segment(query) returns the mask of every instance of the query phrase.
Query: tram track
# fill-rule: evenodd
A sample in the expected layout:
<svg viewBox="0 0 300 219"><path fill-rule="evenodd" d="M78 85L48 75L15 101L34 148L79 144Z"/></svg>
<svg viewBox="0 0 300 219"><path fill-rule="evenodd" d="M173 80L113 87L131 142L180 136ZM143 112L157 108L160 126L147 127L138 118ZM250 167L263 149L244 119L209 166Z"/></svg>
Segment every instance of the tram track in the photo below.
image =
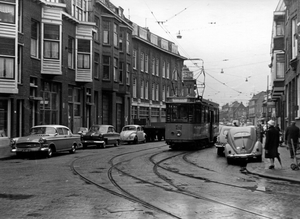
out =
<svg viewBox="0 0 300 219"><path fill-rule="evenodd" d="M177 189L175 192L189 196L193 197L197 199L201 199L207 201L218 204L238 210L264 218L273 218L268 216L238 207L238 206L231 205L224 202L218 201L201 195L197 195L186 190L181 188L181 187L176 185L164 175L160 173L159 174L158 168L161 168L169 172L191 178L199 180L203 180L207 181L208 179L200 177L195 177L187 174L183 174L173 170L169 168L161 167L163 166L159 165L167 160L175 158L175 157L183 155L183 157L184 157L192 152L183 152L178 154L177 154L163 159L158 162L155 162L153 158L159 154L161 153L158 153L153 155L149 158L154 165L153 170L157 176ZM200 167L194 164L192 164L198 167ZM231 186L233 185L227 184ZM214 181L209 181L212 182Z"/></svg>
<svg viewBox="0 0 300 219"><path fill-rule="evenodd" d="M161 151L150 156L149 159L153 166L153 171L155 175L159 178L164 181L168 184L173 187L173 189L167 188L158 184L150 182L120 169L119 167L124 163L137 158L135 157L118 162L115 163L115 160L120 157L136 153L143 152L147 150L152 154L151 150L164 147L162 146L153 148L132 151L130 152L122 153L112 157L109 161L110 167L107 171L107 176L112 185L120 192L116 192L115 190L108 188L102 185L95 180L93 180L77 171L75 164L80 158L77 159L72 162L71 167L72 171L76 174L80 176L83 180L111 194L128 200L142 205L145 207L153 210L167 215L173 218L182 218L172 213L144 200L133 194L128 190L122 187L115 179L113 175L113 170L117 171L123 175L131 178L151 186L171 192L190 197L191 198L199 199L216 204L224 206L241 211L246 213L264 218L272 218L265 215L257 213L253 211L247 210L237 206L229 204L225 202L219 201L212 198L206 197L202 195L195 194L175 184L165 175L159 172L159 167L167 171L187 177L199 180L208 180L208 179L196 177L187 174L183 174L168 168L163 167L161 164L166 161L182 155L182 159L186 162L193 165L186 157L191 152L180 152L167 157L156 162L153 158L159 155L164 154L168 151Z"/></svg>
<svg viewBox="0 0 300 219"><path fill-rule="evenodd" d="M127 174L116 167L119 164L113 164L113 160L119 157L130 154L140 152L140 151L151 150L159 148L166 146L165 145L161 146L152 148L128 152L117 155L110 159L109 163L112 165L109 169L107 173L108 177L110 181L121 193L120 193L101 185L101 184L94 180L90 179L82 174L76 168L75 163L82 158L78 158L74 160L71 164L71 169L73 173L77 175L86 182L95 186L98 188L103 190L111 194L142 205L147 208L151 209L155 211L158 211L174 218L180 218L172 213L164 210L163 209L149 203L135 196L121 187L114 179L112 173L112 169L116 169L124 174L129 175ZM92 155L87 155L89 156L82 157L85 158L90 156Z"/></svg>

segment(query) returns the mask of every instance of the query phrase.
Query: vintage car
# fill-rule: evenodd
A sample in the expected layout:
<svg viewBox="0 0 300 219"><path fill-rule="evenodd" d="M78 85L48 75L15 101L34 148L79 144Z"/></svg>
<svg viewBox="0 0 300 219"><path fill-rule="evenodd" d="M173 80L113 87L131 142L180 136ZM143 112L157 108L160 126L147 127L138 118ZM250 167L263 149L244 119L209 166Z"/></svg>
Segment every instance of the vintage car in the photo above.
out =
<svg viewBox="0 0 300 219"><path fill-rule="evenodd" d="M234 159L254 159L261 163L262 159L262 145L260 141L258 139L256 135L256 128L253 126L244 126L242 127L233 127L228 131L227 138L227 142L224 149L224 153L228 163L230 164Z"/></svg>
<svg viewBox="0 0 300 219"><path fill-rule="evenodd" d="M81 143L82 141L83 148L85 148L89 145L95 145L99 147L105 148L107 144L108 145L112 145L117 146L120 144L120 134L116 132L114 127L111 125L92 125L87 133L83 134L81 138Z"/></svg>
<svg viewBox="0 0 300 219"><path fill-rule="evenodd" d="M4 130L0 130L0 158L4 158L8 157L12 155L11 151L12 149L11 139L7 136Z"/></svg>
<svg viewBox="0 0 300 219"><path fill-rule="evenodd" d="M36 152L43 153L48 157L50 157L56 152L68 151L71 153L75 153L76 149L81 146L80 135L76 134L73 134L69 128L65 126L61 125L41 125L32 127L30 131L30 135L13 139L13 148L12 152L16 152L16 155L19 156L26 153Z"/></svg>
<svg viewBox="0 0 300 219"><path fill-rule="evenodd" d="M134 125L127 125L123 127L121 132L120 135L120 140L123 142L131 143L135 143L135 144L139 142L146 142L146 135L143 129L140 125L136 125L132 124Z"/></svg>
<svg viewBox="0 0 300 219"><path fill-rule="evenodd" d="M227 135L228 131L233 127L231 126L220 126L219 136L218 134L217 139L217 140L215 144L215 146L217 149L217 153L219 156L223 156L224 154L224 149L227 142Z"/></svg>

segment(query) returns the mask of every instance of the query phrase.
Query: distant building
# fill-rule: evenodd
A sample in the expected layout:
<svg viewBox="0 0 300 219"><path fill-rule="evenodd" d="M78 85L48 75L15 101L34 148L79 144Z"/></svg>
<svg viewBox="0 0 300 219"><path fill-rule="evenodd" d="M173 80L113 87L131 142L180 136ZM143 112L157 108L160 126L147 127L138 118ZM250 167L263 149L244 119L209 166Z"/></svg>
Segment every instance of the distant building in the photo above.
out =
<svg viewBox="0 0 300 219"><path fill-rule="evenodd" d="M255 125L259 122L265 122L266 120L266 114L263 113L263 103L266 93L267 92L263 91L253 96L249 101L248 108L249 106L249 111L248 116L249 122L251 122Z"/></svg>

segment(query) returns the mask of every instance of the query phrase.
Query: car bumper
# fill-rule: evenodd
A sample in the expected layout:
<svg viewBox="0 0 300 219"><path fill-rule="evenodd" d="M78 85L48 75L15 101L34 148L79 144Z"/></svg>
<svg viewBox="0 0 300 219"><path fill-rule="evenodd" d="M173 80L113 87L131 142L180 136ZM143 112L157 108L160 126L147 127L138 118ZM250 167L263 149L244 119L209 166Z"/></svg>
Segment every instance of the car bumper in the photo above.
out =
<svg viewBox="0 0 300 219"><path fill-rule="evenodd" d="M106 142L103 140L82 140L82 144L103 144Z"/></svg>
<svg viewBox="0 0 300 219"><path fill-rule="evenodd" d="M220 143L216 143L214 144L216 148L224 148L225 146L225 145Z"/></svg>
<svg viewBox="0 0 300 219"><path fill-rule="evenodd" d="M256 158L260 156L262 156L262 154L260 153L257 153L253 154L228 154L227 156L228 158L237 159L243 159L252 158Z"/></svg>
<svg viewBox="0 0 300 219"><path fill-rule="evenodd" d="M14 148L10 151L12 152L19 153L23 152L21 153L39 152L44 152L48 151L48 147L44 147L40 148L42 147L39 147L35 148Z"/></svg>

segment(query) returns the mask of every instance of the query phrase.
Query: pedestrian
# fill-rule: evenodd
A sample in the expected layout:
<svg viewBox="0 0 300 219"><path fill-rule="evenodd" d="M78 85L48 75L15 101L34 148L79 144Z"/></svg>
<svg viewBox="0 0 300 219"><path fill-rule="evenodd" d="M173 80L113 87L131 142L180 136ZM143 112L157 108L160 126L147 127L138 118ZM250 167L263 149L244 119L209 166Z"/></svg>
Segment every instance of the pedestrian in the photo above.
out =
<svg viewBox="0 0 300 219"><path fill-rule="evenodd" d="M273 169L275 168L274 164L274 160L279 154L278 155L279 137L279 132L275 127L275 123L273 120L269 120L268 123L269 127L266 132L266 139L264 149L265 147L265 158L269 158L270 160L271 166L270 164L269 169Z"/></svg>
<svg viewBox="0 0 300 219"><path fill-rule="evenodd" d="M288 127L287 128L285 134L285 145L286 143L289 147L290 153L291 158L293 159L295 155L294 152L294 151L296 152L299 136L300 132L298 127L296 126L296 122L294 121L292 121L290 126ZM292 148L292 144L291 141L293 141L294 148Z"/></svg>

